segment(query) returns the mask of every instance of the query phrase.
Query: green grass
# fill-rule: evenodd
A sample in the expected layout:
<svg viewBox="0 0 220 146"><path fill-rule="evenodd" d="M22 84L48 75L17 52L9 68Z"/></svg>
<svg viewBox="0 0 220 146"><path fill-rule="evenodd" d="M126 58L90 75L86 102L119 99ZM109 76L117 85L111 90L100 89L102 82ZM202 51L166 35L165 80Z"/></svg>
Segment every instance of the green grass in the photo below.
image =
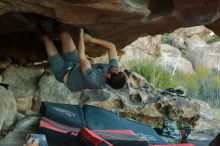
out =
<svg viewBox="0 0 220 146"><path fill-rule="evenodd" d="M207 40L206 42L209 44L213 44L212 43L220 41L220 37L216 35L212 35L214 36L210 36Z"/></svg>
<svg viewBox="0 0 220 146"><path fill-rule="evenodd" d="M167 87L175 87L176 85L176 83L175 82L171 80L171 75L167 70L163 69L157 65L152 61L150 61L146 59L141 59L143 60L132 60L128 61L128 65L130 69L131 70L143 76L147 81L151 83L154 87L163 89Z"/></svg>
<svg viewBox="0 0 220 146"><path fill-rule="evenodd" d="M198 95L199 89L199 85L197 79L198 81L197 77L198 76L194 73L191 74L182 72L177 72L174 77L174 79L177 83L178 85L182 86L185 90L187 96L194 97Z"/></svg>
<svg viewBox="0 0 220 146"><path fill-rule="evenodd" d="M141 75L150 83L154 86L154 87L163 89L168 88L170 88L183 87L186 95L195 99L197 99L202 100L206 102L213 108L220 111L220 72L219 72L215 70L210 70L204 67L199 67L195 69L195 73L188 73L178 72L171 78L171 73L170 73L157 65L152 61L150 61L146 59L141 59L139 60L131 60L127 63L131 71L133 71Z"/></svg>
<svg viewBox="0 0 220 146"><path fill-rule="evenodd" d="M161 44L167 44L172 45L174 42L174 38L171 34L167 33L165 33L164 35L163 33L161 40Z"/></svg>
<svg viewBox="0 0 220 146"><path fill-rule="evenodd" d="M186 94L196 99L203 100L211 105L211 107L218 109L220 109L220 86L220 72L214 70L210 70L204 67L199 67L195 69L195 73L193 74L179 73L175 76L175 80L177 80L186 90Z"/></svg>

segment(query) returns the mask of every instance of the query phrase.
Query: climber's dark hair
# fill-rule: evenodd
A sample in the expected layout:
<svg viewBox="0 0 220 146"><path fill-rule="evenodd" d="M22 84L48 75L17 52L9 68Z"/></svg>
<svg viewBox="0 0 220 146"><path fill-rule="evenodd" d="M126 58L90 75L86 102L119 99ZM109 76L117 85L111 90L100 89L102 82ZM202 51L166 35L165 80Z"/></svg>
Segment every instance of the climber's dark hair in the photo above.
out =
<svg viewBox="0 0 220 146"><path fill-rule="evenodd" d="M111 72L111 77L106 79L106 83L110 86L115 89L119 89L123 88L126 83L126 74L125 73L121 71L122 72L116 73L118 74L112 73Z"/></svg>

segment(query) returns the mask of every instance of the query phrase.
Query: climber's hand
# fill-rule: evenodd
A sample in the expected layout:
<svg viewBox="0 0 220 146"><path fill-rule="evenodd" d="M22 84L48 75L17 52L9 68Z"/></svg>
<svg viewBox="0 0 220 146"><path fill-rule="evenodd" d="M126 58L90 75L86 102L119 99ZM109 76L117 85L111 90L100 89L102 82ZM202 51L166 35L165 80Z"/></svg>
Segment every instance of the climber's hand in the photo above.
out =
<svg viewBox="0 0 220 146"><path fill-rule="evenodd" d="M84 33L84 41L87 43L91 42L93 38L93 37L88 34Z"/></svg>

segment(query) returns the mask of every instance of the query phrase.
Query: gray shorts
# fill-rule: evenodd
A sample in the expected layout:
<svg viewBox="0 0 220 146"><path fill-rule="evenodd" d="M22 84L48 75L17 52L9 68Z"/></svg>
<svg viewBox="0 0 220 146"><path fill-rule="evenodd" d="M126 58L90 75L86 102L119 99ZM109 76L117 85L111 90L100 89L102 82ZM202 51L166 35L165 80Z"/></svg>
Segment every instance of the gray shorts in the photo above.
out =
<svg viewBox="0 0 220 146"><path fill-rule="evenodd" d="M52 71L58 81L63 82L64 75L73 67L75 67L73 66L79 63L79 61L78 54L76 50L73 51L62 55L59 54L51 56L48 59L48 61L50 65Z"/></svg>

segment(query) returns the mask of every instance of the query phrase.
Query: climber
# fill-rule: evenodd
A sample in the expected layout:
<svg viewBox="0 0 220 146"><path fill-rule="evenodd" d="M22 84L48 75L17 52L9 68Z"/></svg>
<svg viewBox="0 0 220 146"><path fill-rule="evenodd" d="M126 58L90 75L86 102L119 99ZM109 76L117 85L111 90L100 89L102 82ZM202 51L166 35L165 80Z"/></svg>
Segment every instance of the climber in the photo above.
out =
<svg viewBox="0 0 220 146"><path fill-rule="evenodd" d="M69 32L65 31L60 31L59 36L62 46L63 51L63 55L60 55L57 50L55 45L51 39L46 35L42 35L41 38L46 49L48 56L48 61L53 72L57 80L64 83L71 91L79 91L85 89L95 89L104 88L106 83L110 86L115 89L123 88L126 83L126 74L118 67L117 53L115 45L111 42L95 38L85 33L84 34L84 29L80 28L79 41L79 45L77 49L75 45ZM85 46L84 42L89 43L94 43L104 47L108 49L109 64L91 64L86 57L85 52Z"/></svg>

